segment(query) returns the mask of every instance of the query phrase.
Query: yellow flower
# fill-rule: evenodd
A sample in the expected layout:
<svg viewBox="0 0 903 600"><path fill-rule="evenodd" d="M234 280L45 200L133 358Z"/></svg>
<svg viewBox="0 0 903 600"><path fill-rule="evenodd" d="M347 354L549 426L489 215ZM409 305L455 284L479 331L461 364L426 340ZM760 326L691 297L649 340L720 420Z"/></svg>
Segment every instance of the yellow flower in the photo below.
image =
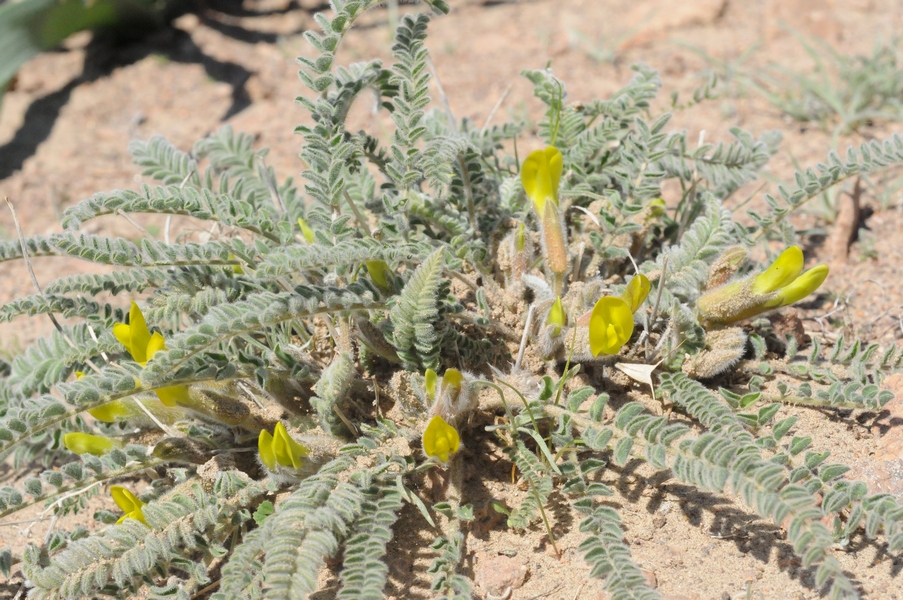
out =
<svg viewBox="0 0 903 600"><path fill-rule="evenodd" d="M714 324L729 324L758 315L773 309L789 305L800 300L816 290L825 280L829 271L827 265L820 264L803 273L804 259L801 249L796 246L791 246L781 253L771 266L762 273L729 283L706 293L698 299L697 306L702 320Z"/></svg>
<svg viewBox="0 0 903 600"><path fill-rule="evenodd" d="M450 368L445 371L442 380L442 389L452 389L456 391L460 390L461 387L464 380L464 376L458 369Z"/></svg>
<svg viewBox="0 0 903 600"><path fill-rule="evenodd" d="M638 274L630 281L621 297L608 296L598 299L590 315L589 332L590 350L594 357L600 354L615 355L630 340L634 329L634 320L633 313L642 305L649 293L651 285L646 275Z"/></svg>
<svg viewBox="0 0 903 600"><path fill-rule="evenodd" d="M754 294L768 294L772 292L776 293L774 297L765 302L765 306L771 308L789 305L803 298L817 289L826 278L828 273L828 266L823 264L818 265L801 275L804 264L804 258L801 249L795 245L786 249L767 270L755 277L753 281L752 290Z"/></svg>
<svg viewBox="0 0 903 600"><path fill-rule="evenodd" d="M430 457L434 457L443 463L448 462L450 456L458 451L460 446L460 437L456 429L450 425L440 416L436 415L431 420L424 431L422 439L424 452Z"/></svg>
<svg viewBox="0 0 903 600"><path fill-rule="evenodd" d="M560 296L558 296L550 309L546 323L553 328L551 335L554 337L559 335L563 327L567 326L567 316L562 304Z"/></svg>
<svg viewBox="0 0 903 600"><path fill-rule="evenodd" d="M158 332L150 333L140 307L133 301L130 308L128 324L120 323L115 324L113 328L113 334L126 348L134 360L144 367L158 351L166 349L164 336ZM189 402L190 398L188 390L184 385L167 387L156 390L156 394L164 405L170 407Z"/></svg>
<svg viewBox="0 0 903 600"><path fill-rule="evenodd" d="M436 372L432 369L428 368L425 372L424 377L424 382L426 393L429 398L435 398L436 394L437 384L438 377Z"/></svg>
<svg viewBox="0 0 903 600"><path fill-rule="evenodd" d="M88 410L89 414L96 419L103 422L110 423L116 422L132 415L132 412L122 400L116 400ZM81 380L86 374L80 371L75 371L77 380Z"/></svg>
<svg viewBox="0 0 903 600"><path fill-rule="evenodd" d="M142 509L146 504L125 488L120 486L111 486L110 492L112 497L119 508L125 513L117 522L118 525L128 518L132 518L138 520L147 525Z"/></svg>
<svg viewBox="0 0 903 600"><path fill-rule="evenodd" d="M145 319L137 303L132 300L129 316L129 323L116 323L113 328L113 334L126 348L134 360L145 367L147 362L157 350L164 349L164 337L156 331L152 336L148 329Z"/></svg>
<svg viewBox="0 0 903 600"><path fill-rule="evenodd" d="M650 292L651 285L647 277L642 274L638 274L631 279L621 297L628 305L632 313L635 313L645 300Z"/></svg>
<svg viewBox="0 0 903 600"><path fill-rule="evenodd" d="M132 416L133 411L129 409L122 400L116 400L88 410L89 414L96 419L103 422L110 423L116 422Z"/></svg>
<svg viewBox="0 0 903 600"><path fill-rule="evenodd" d="M521 167L521 181L526 194L532 200L539 219L542 237L543 256L547 267L551 273L555 291L559 292L563 286L565 275L569 268L569 256L567 246L567 236L558 202L558 189L563 167L563 157L557 148L550 146L542 150L536 150L527 157Z"/></svg>
<svg viewBox="0 0 903 600"><path fill-rule="evenodd" d="M629 306L622 298L609 296L598 299L592 311L589 326L589 337L591 353L595 356L601 354L616 355L620 350L630 339L633 333L634 325L634 318Z"/></svg>
<svg viewBox="0 0 903 600"><path fill-rule="evenodd" d="M391 291L391 287L388 278L390 270L386 262L381 260L370 260L365 261L365 265L372 281L381 289L385 291Z"/></svg>
<svg viewBox="0 0 903 600"><path fill-rule="evenodd" d="M145 412L135 403L140 402L159 419L166 423L170 424L183 417L181 409L166 410L174 404L168 404L162 400L163 396L177 399L179 404L186 404L189 398L188 391L184 386L172 386L157 390L157 395L161 400L159 404L150 398L138 400L133 398L124 400L120 399L112 401L88 410L89 414L97 420L108 423L112 423L136 417L145 417ZM78 381L85 376L85 372L75 371Z"/></svg>
<svg viewBox="0 0 903 600"><path fill-rule="evenodd" d="M800 300L817 290L827 277L829 270L828 266L824 264L820 264L810 269L785 286L776 291L775 306L787 306Z"/></svg>
<svg viewBox="0 0 903 600"><path fill-rule="evenodd" d="M276 424L273 435L265 430L261 430L258 441L258 446L261 462L271 471L277 471L277 465L297 469L301 468L303 461L303 457L309 455L309 450L301 444L295 441L288 433L283 424L280 422Z"/></svg>
<svg viewBox="0 0 903 600"><path fill-rule="evenodd" d="M190 404L190 395L187 387L183 385L169 386L155 390L157 396L164 405L170 407L180 405L184 406Z"/></svg>
<svg viewBox="0 0 903 600"><path fill-rule="evenodd" d="M558 189L563 167L563 157L557 148L550 146L542 150L533 151L525 160L521 168L521 181L526 194L533 202L540 219L544 217L546 205L550 200L556 208L558 204Z"/></svg>
<svg viewBox="0 0 903 600"><path fill-rule="evenodd" d="M297 220L300 229L305 240L310 244L314 243L315 235L313 230L303 218L299 217Z"/></svg>
<svg viewBox="0 0 903 600"><path fill-rule="evenodd" d="M72 452L78 455L88 453L96 456L100 456L115 448L122 448L122 442L116 440L101 436L78 432L71 432L64 435L62 440L65 447Z"/></svg>

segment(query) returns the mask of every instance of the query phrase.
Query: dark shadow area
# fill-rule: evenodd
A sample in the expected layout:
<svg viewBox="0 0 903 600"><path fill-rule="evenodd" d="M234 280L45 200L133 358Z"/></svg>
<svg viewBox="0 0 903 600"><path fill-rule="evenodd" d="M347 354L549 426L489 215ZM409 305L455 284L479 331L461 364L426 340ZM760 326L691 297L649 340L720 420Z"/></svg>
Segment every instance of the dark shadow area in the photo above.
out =
<svg viewBox="0 0 903 600"><path fill-rule="evenodd" d="M204 53L187 32L171 27L151 32L139 32L140 39L127 39L97 33L87 47L82 73L59 89L34 100L27 109L22 125L10 141L0 147L0 180L7 178L22 167L26 159L34 154L40 144L47 140L63 108L68 103L74 89L81 85L99 80L110 75L114 69L135 63L150 55L161 55L174 62L188 64L200 64L211 79L229 84L232 88L232 104L220 119L225 121L249 106L251 101L245 85L252 73L240 64L218 60ZM251 44L262 42L275 43L280 36L274 33L250 30L234 23L225 23L217 18L223 16L234 19L284 15L294 11L316 12L330 8L326 2L312 9L304 9L294 0L281 9L256 11L245 9L241 0L209 0L196 12L204 25L228 37ZM48 52L69 52L58 48Z"/></svg>
<svg viewBox="0 0 903 600"><path fill-rule="evenodd" d="M630 505L641 507L643 494L649 497L643 508L650 513L656 513L667 499L675 502L692 527L702 527L705 514L710 515L711 523L706 530L713 540L727 541L733 543L738 551L751 556L763 563L774 562L782 572L797 580L805 587L821 595L827 595L830 586L819 588L816 584L815 575L818 567L803 568L801 561L779 528L736 502L717 493L703 491L697 488L672 481L670 472L659 472L647 478L635 471L644 461L634 459L622 468L611 465L607 468L618 479L601 481L613 486ZM894 575L903 567L903 559L886 554L887 545L876 540L869 540L857 535L856 551L872 545L877 551L876 562L883 557L893 560ZM863 587L854 573L844 570L845 574L861 593ZM608 503L617 508L621 508L620 498L614 497Z"/></svg>
<svg viewBox="0 0 903 600"><path fill-rule="evenodd" d="M123 45L98 36L87 46L84 66L81 74L59 89L33 101L26 111L22 126L15 133L11 140L0 147L0 180L7 178L22 167L26 159L34 154L40 144L47 140L63 108L67 104L74 89L81 85L99 80L109 75L114 69L133 64L150 55L162 55L174 62L203 65L207 75L217 81L228 83L232 88L232 104L221 119L225 121L250 105L250 97L244 85L252 74L240 64L220 61L205 54L184 31L176 29L165 29L140 42Z"/></svg>
<svg viewBox="0 0 903 600"><path fill-rule="evenodd" d="M389 571L387 584L384 590L385 594L413 600L426 600L433 597L429 593L432 577L425 569L419 569L417 563L422 562L429 564L438 555L437 551L431 548L431 543L439 533L428 524L417 508L407 502L401 510L399 518L393 526L393 537L387 546L385 561ZM472 572L468 573L468 568L465 562L460 568L460 572L467 574L472 578ZM411 543L415 538L418 543Z"/></svg>
<svg viewBox="0 0 903 600"><path fill-rule="evenodd" d="M219 0L207 3L207 10L199 12L200 21L207 27L224 35L243 42L251 44L263 43L276 44L282 36L302 33L301 29L287 34L282 34L246 28L229 20L245 18L259 18L263 17L285 15L295 11L305 11L311 14L331 9L327 1L315 7L302 8L296 1L289 2L285 7L271 10L252 11L244 8L242 0Z"/></svg>

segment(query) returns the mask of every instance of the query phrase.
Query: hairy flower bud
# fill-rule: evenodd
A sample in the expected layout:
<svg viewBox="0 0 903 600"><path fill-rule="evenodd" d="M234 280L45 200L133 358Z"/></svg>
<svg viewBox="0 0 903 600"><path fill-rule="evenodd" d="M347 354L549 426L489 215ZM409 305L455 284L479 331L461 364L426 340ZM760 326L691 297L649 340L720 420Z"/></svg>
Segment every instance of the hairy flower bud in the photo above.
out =
<svg viewBox="0 0 903 600"><path fill-rule="evenodd" d="M114 448L121 448L123 444L121 441L101 436L78 432L71 432L64 435L62 440L65 447L72 452L76 454L91 454L97 456L105 454Z"/></svg>
<svg viewBox="0 0 903 600"><path fill-rule="evenodd" d="M784 251L764 272L730 283L709 291L699 298L697 306L702 322L718 325L729 324L761 314L770 310L788 305L798 301L816 290L824 281L828 274L828 266L818 265L802 274L804 262L803 254L799 247L793 246Z"/></svg>
<svg viewBox="0 0 903 600"><path fill-rule="evenodd" d="M553 279L556 292L560 292L564 282L564 277L569 269L569 259L567 247L567 236L564 225L564 221L559 205L558 192L563 166L563 157L557 148L550 146L544 149L532 152L525 160L521 168L521 180L526 194L532 200L539 220L544 259Z"/></svg>
<svg viewBox="0 0 903 600"><path fill-rule="evenodd" d="M456 423L460 417L472 411L476 406L476 399L470 382L472 378L470 375L463 373L457 369L451 368L445 372L435 389L435 399L430 414L440 416L449 423Z"/></svg>

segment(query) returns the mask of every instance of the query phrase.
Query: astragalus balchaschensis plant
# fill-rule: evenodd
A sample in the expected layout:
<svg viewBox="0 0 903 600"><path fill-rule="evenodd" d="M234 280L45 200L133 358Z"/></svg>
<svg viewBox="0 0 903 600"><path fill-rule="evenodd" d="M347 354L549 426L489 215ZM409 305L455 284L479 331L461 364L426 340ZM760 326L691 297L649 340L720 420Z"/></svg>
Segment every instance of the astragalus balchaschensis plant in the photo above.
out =
<svg viewBox="0 0 903 600"><path fill-rule="evenodd" d="M313 119L301 128L304 185L277 181L248 137L223 129L184 153L158 137L131 147L136 163L161 184L95 195L65 211L62 234L3 242L2 260L49 255L73 256L116 267L109 275L67 275L0 308L0 318L54 314L67 318L52 334L0 366L0 441L4 455L23 472L37 461L46 469L0 491L0 514L7 516L39 503L57 517L84 508L89 497L110 493L120 510L95 513L107 526L93 532L57 527L18 557L6 550L2 568L21 567L31 598L131 597L306 598L329 568L338 599L380 598L389 584L385 554L402 510L435 537L426 569L436 597L469 598L472 585L462 571L472 510L462 474L480 459L467 448L498 448L530 493L508 510L508 528L541 528L555 545L548 502L567 500L582 517L583 551L597 586L624 598L658 598L634 563L602 478L608 466L639 459L688 485L726 494L785 529L789 544L833 597L854 597L857 589L831 552L858 532L883 537L892 552L903 548L903 510L893 498L842 478L849 467L835 463L781 410L785 403L876 409L889 399L879 384L901 361L894 350L840 340L831 348L778 334L761 315L814 293L828 273L822 265L806 271L787 214L846 177L903 162L903 137L865 145L804 172L740 224L725 207L774 155L780 136L733 130L734 140L695 147L654 108L661 81L653 70L638 66L631 81L609 99L576 103L549 69L524 71L547 110L534 133L518 122L481 128L430 109L426 14L407 15L398 27L390 66L377 60L336 67L334 53L357 17L377 2L333 0L331 18L318 13L321 33L307 33L316 55L302 59L301 81L314 92L299 99ZM78 233L83 223L101 216L156 213L205 221L207 236L130 240ZM350 105L364 92L377 94L396 125L388 140L345 128ZM749 265L747 250L781 252L769 269ZM426 478L445 483L438 503L417 492ZM658 391L641 402L624 400L626 389Z"/></svg>

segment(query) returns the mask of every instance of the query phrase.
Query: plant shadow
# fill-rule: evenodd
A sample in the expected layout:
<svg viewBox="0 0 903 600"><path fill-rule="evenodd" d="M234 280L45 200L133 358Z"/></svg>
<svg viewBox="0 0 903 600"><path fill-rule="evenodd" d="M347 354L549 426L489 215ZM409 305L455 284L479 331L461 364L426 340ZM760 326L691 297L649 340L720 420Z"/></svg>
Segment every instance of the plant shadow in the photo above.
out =
<svg viewBox="0 0 903 600"><path fill-rule="evenodd" d="M623 467L609 466L610 474L618 476L613 480L602 480L618 491L622 499L635 506L642 506L649 514L656 514L668 500L676 505L692 527L705 527L709 536L715 540L733 543L738 551L764 564L776 564L778 569L814 592L824 595L828 588L816 585L817 566L805 569L781 529L740 506L728 496L672 481L671 472L657 472L647 478L637 471L645 462L635 459ZM886 543L856 538L855 549L860 550L868 546L874 547L878 555L886 554ZM854 573L844 570L846 576L861 593L863 587ZM617 496L609 501L614 507L621 508ZM902 568L894 562L895 573Z"/></svg>
<svg viewBox="0 0 903 600"><path fill-rule="evenodd" d="M201 65L210 79L229 84L232 89L231 105L221 117L223 122L250 106L251 99L245 85L253 73L240 64L215 58L204 52L186 31L173 27L167 27L155 31L139 32L130 39L117 38L101 33L95 34L86 47L82 72L60 88L32 101L26 110L22 124L7 143L0 145L0 180L6 179L22 167L24 163L50 135L58 118L77 87L108 77L115 69L130 65L152 55L158 55L172 62ZM261 42L275 43L280 36L274 33L252 30L237 24L237 17L277 15L293 11L309 11L318 9L302 9L293 1L280 10L256 12L244 10L234 0L220 0L207 3L198 13L200 21L207 27L231 38L251 44Z"/></svg>

